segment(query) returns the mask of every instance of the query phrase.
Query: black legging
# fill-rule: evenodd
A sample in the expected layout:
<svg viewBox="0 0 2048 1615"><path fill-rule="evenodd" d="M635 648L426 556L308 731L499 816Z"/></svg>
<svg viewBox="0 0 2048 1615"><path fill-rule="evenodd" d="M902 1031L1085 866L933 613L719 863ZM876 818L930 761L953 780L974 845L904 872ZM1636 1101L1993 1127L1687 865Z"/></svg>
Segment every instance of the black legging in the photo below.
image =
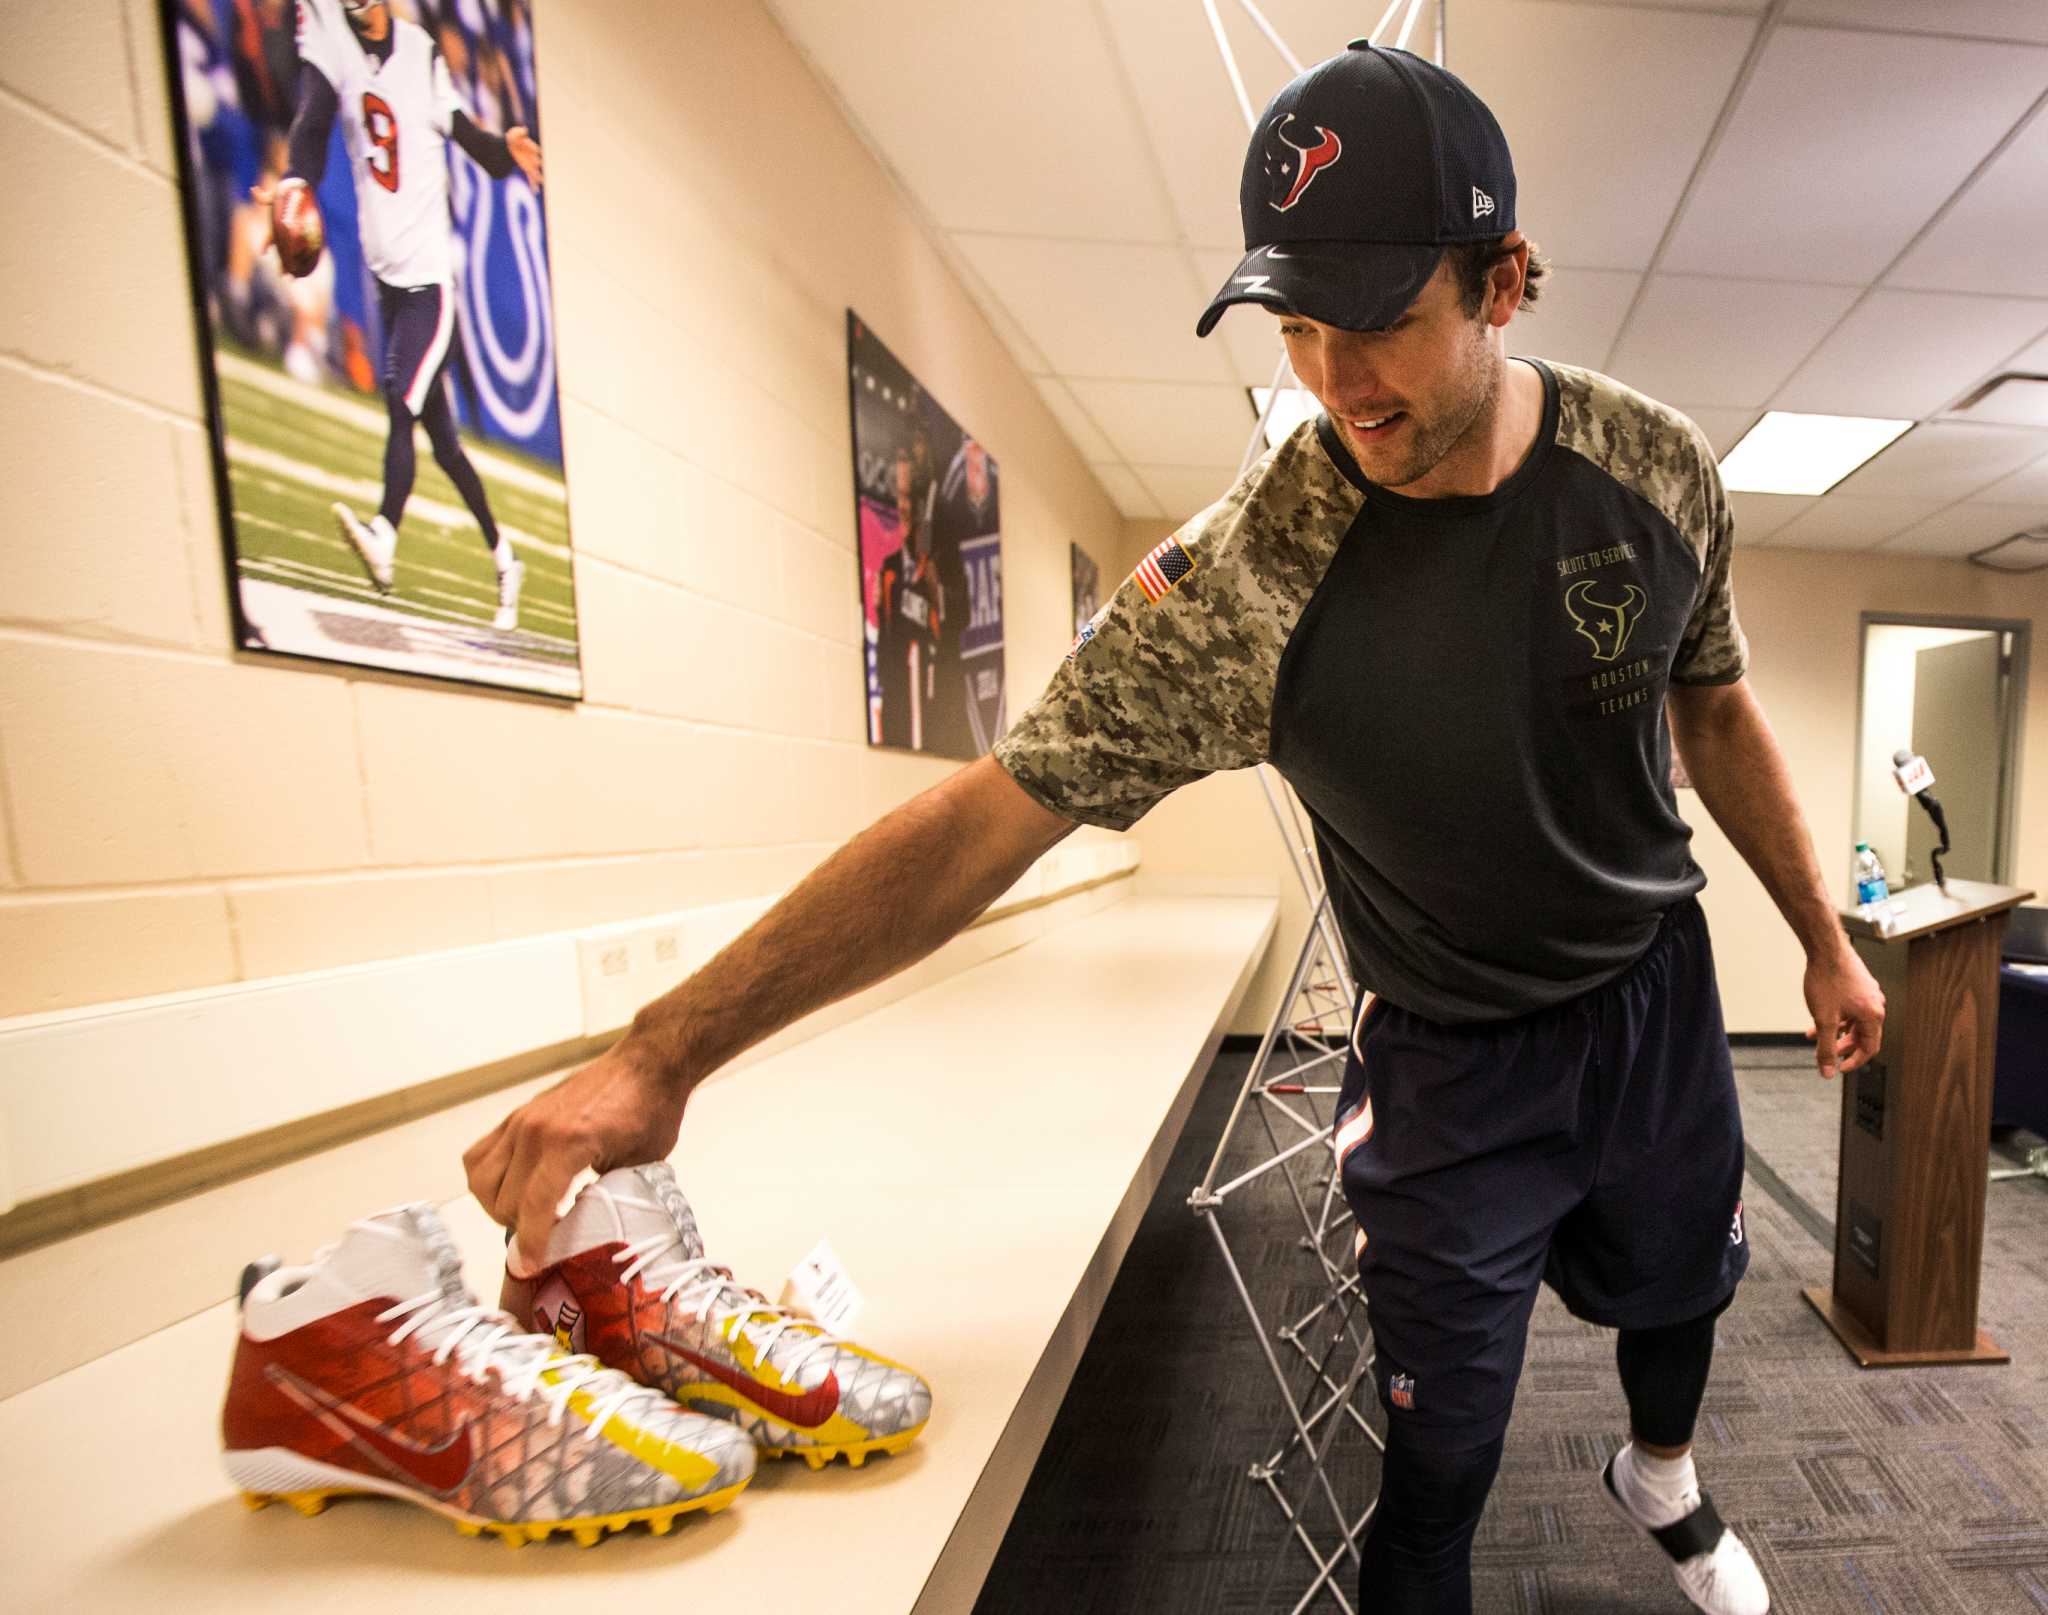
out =
<svg viewBox="0 0 2048 1615"><path fill-rule="evenodd" d="M454 416L439 377L430 386L425 406L417 420L426 430L436 462L448 476L476 520L487 548L496 549L498 534L483 484L462 448ZM394 529L398 526L414 485L416 467L413 431L415 419L406 404L403 391L394 380L385 389L388 423L381 513Z"/></svg>
<svg viewBox="0 0 2048 1615"><path fill-rule="evenodd" d="M1361 1557L1360 1610L1375 1615L1469 1615L1471 1607L1470 1546L1500 1461L1505 1438L1454 1449L1420 1447L1400 1421L1391 1421L1383 1465L1379 1501ZM1618 1332L1617 1361L1636 1437L1658 1446L1682 1446L1690 1441L1711 1363L1716 1319L1726 1304L1680 1325Z"/></svg>

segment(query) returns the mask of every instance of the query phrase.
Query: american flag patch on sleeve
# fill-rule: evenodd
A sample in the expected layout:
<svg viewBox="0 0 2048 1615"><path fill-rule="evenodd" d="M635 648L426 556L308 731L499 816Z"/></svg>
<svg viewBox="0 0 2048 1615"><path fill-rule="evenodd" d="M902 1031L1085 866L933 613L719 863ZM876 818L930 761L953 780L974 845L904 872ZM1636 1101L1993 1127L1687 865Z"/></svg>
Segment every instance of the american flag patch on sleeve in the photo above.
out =
<svg viewBox="0 0 2048 1615"><path fill-rule="evenodd" d="M1138 565L1133 575L1149 602L1156 603L1197 567L1194 559L1176 537L1170 537L1154 548Z"/></svg>

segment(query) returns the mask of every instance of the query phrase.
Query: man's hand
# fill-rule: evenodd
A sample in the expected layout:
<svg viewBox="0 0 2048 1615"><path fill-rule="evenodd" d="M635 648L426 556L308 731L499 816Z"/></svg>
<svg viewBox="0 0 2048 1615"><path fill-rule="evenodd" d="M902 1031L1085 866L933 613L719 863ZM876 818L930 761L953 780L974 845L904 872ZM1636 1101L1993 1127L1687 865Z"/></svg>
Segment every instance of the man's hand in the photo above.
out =
<svg viewBox="0 0 2048 1615"><path fill-rule="evenodd" d="M506 131L505 139L510 154L536 191L542 187L542 150L523 126L513 126Z"/></svg>
<svg viewBox="0 0 2048 1615"><path fill-rule="evenodd" d="M686 1097L685 1086L641 1056L628 1038L520 1108L464 1153L464 1162L471 1191L496 1221L514 1230L522 1264L529 1272L540 1265L562 1201L576 1175L587 1167L597 1171L665 1159L675 1147Z"/></svg>
<svg viewBox="0 0 2048 1615"><path fill-rule="evenodd" d="M1806 1034L1816 1042L1816 1060L1822 1078L1831 1080L1838 1071L1855 1071L1880 1051L1886 1004L1880 987L1846 940L1841 947L1809 960L1804 979L1805 998L1815 1023Z"/></svg>

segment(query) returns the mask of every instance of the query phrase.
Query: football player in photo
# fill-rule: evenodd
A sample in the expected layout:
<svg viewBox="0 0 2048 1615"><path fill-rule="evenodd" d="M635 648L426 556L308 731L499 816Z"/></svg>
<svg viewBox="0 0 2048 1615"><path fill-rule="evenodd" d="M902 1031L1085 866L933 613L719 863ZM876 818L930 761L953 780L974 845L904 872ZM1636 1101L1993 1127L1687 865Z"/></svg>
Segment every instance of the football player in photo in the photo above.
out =
<svg viewBox="0 0 2048 1615"><path fill-rule="evenodd" d="M311 267L292 251L298 189L311 193L326 166L330 131L338 117L357 200L362 252L375 278L385 347L381 381L389 419L381 507L366 523L344 502L331 505L336 524L381 592L392 589L399 526L415 480L414 425L424 426L435 459L472 513L497 570L496 629L515 629L524 568L493 518L483 484L460 443L454 412L442 384L456 319L447 144L451 139L494 180L520 171L536 189L542 184L542 152L525 128L513 125L501 137L478 126L463 106L441 52L424 28L395 16L384 0L297 0L299 70L286 174L274 187L259 186L252 196L269 206L283 261L298 274Z"/></svg>
<svg viewBox="0 0 2048 1615"><path fill-rule="evenodd" d="M935 691L936 659L945 620L945 598L932 548L935 485L928 442L920 435L915 446L898 449L894 470L902 544L882 562L876 581L877 661L881 700L880 739L882 744L921 750L928 744L926 713Z"/></svg>

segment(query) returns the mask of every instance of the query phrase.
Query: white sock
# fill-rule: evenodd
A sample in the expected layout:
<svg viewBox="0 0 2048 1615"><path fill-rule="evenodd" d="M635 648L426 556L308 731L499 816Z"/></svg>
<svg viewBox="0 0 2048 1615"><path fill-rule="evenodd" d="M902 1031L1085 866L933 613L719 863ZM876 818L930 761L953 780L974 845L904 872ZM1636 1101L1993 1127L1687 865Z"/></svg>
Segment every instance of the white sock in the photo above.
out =
<svg viewBox="0 0 2048 1615"><path fill-rule="evenodd" d="M1692 1513L1699 1505L1699 1491L1694 1463L1690 1451L1675 1460L1651 1456L1632 1442L1623 1451L1615 1466L1615 1483L1631 1512L1652 1529L1670 1525Z"/></svg>
<svg viewBox="0 0 2048 1615"><path fill-rule="evenodd" d="M501 578L516 561L516 556L508 540L501 537L492 552L497 572Z"/></svg>
<svg viewBox="0 0 2048 1615"><path fill-rule="evenodd" d="M395 549L398 534L389 521L379 511L371 520L370 529L382 545Z"/></svg>

